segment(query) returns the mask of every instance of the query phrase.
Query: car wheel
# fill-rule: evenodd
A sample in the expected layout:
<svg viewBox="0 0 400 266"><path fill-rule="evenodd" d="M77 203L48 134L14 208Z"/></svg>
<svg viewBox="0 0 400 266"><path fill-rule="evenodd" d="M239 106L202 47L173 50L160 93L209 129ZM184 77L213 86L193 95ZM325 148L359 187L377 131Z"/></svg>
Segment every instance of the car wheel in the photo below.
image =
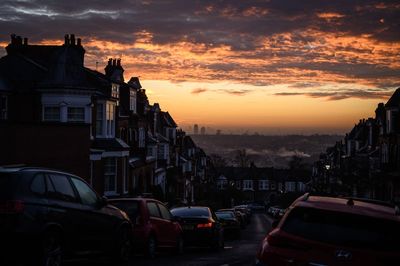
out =
<svg viewBox="0 0 400 266"><path fill-rule="evenodd" d="M61 238L58 233L52 232L47 232L43 238L42 243L42 256L41 261L42 261L41 265L46 266L58 266L62 265L63 249L62 250Z"/></svg>
<svg viewBox="0 0 400 266"><path fill-rule="evenodd" d="M179 236L177 240L175 251L175 253L179 255L184 253L184 241L182 237L183 236Z"/></svg>
<svg viewBox="0 0 400 266"><path fill-rule="evenodd" d="M125 262L129 260L132 250L131 231L127 228L122 228L122 229L119 234L118 245L115 253L117 260L122 261L120 262Z"/></svg>
<svg viewBox="0 0 400 266"><path fill-rule="evenodd" d="M157 246L157 242L155 237L151 235L148 240L147 243L146 253L149 258L154 258L156 255Z"/></svg>

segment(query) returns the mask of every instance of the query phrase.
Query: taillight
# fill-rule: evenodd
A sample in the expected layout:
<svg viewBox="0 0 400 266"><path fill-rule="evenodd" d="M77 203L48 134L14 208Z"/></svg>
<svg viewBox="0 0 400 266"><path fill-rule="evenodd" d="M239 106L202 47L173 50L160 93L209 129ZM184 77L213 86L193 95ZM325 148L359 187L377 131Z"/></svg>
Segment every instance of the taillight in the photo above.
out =
<svg viewBox="0 0 400 266"><path fill-rule="evenodd" d="M0 201L0 213L5 214L10 214L19 213L23 212L24 208L24 202L19 200L7 200L3 201Z"/></svg>
<svg viewBox="0 0 400 266"><path fill-rule="evenodd" d="M199 224L198 223L197 228L211 228L213 225L213 223L211 222L207 223Z"/></svg>

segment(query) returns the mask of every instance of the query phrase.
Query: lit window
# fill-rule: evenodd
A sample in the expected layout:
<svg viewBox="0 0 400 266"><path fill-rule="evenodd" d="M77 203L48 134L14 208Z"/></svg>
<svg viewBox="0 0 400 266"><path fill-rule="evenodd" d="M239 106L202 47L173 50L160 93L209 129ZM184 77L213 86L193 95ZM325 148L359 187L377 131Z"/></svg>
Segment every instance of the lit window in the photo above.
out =
<svg viewBox="0 0 400 266"><path fill-rule="evenodd" d="M105 193L110 192L116 192L116 171L117 173L116 166L116 158L107 158L105 159L104 170L104 189Z"/></svg>
<svg viewBox="0 0 400 266"><path fill-rule="evenodd" d="M71 122L85 122L85 108L83 107L68 107L68 121Z"/></svg>
<svg viewBox="0 0 400 266"><path fill-rule="evenodd" d="M108 137L114 137L115 131L115 105L111 104L108 103L106 106L106 122L107 130L106 132Z"/></svg>
<svg viewBox="0 0 400 266"><path fill-rule="evenodd" d="M43 109L43 120L46 121L60 121L60 107L52 106L45 106Z"/></svg>

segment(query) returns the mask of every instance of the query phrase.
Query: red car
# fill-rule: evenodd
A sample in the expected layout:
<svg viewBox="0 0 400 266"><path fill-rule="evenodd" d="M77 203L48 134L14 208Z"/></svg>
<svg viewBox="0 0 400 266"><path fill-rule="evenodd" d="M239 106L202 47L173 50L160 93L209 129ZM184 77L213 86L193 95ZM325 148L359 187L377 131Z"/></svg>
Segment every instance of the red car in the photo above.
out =
<svg viewBox="0 0 400 266"><path fill-rule="evenodd" d="M148 198L125 198L121 199L115 199L109 200L109 203L126 212L134 225L133 234L133 238L134 246L139 249L143 249L146 255L150 257L155 257L158 248L173 248L178 254L183 252L183 244L182 229L179 223L174 220L169 210L165 206L164 204L156 200Z"/></svg>
<svg viewBox="0 0 400 266"><path fill-rule="evenodd" d="M263 241L257 255L256 264L260 266L265 265L320 265L399 265L400 257L400 216L397 208L380 205L362 200L326 197L311 196L307 194L295 201L288 209L282 219L266 237Z"/></svg>

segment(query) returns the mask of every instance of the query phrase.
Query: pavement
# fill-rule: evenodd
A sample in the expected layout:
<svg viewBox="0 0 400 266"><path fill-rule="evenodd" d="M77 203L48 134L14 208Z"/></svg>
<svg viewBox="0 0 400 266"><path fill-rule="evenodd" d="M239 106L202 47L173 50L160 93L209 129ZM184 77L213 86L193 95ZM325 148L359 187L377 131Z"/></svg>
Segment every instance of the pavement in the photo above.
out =
<svg viewBox="0 0 400 266"><path fill-rule="evenodd" d="M184 254L180 255L175 255L165 252L160 252L155 259L151 259L147 258L142 255L134 255L129 262L123 264L120 266L145 266L154 265L167 266L171 265L178 266L232 266L240 265L247 266L254 265L255 256L262 240L271 227L272 219L264 213L254 213L250 224L242 231L242 235L240 240L226 240L224 250L218 251L211 251L207 248L187 248ZM97 259L74 261L70 261L66 263L67 266L96 265L104 266L113 265L118 265L104 258L97 258Z"/></svg>

